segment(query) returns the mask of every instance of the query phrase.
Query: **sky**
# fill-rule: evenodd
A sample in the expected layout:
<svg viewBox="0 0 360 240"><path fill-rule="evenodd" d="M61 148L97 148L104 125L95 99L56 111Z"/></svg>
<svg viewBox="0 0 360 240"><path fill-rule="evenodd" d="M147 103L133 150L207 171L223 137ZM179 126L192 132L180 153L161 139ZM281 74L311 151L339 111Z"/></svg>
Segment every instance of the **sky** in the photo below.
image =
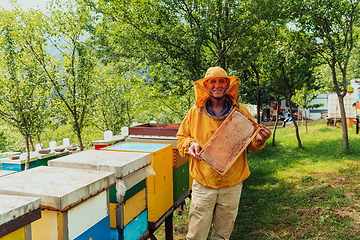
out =
<svg viewBox="0 0 360 240"><path fill-rule="evenodd" d="M24 10L29 9L27 8L39 9L42 11L46 11L46 3L50 1L51 0L17 0L18 4L23 7L21 8ZM11 10L12 8L9 0L0 0L0 6L1 6L6 10Z"/></svg>

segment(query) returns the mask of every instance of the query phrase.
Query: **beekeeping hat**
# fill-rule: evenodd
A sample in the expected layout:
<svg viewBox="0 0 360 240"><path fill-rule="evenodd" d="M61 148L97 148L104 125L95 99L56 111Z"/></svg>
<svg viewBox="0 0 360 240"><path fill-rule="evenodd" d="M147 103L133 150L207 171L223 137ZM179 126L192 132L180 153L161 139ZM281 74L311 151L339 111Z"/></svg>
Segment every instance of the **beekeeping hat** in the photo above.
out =
<svg viewBox="0 0 360 240"><path fill-rule="evenodd" d="M200 88L211 96L213 95L207 91L206 87L206 83L209 79L216 78L224 78L228 80L229 86L224 95L228 93L229 90L233 89L234 85L239 83L240 80L237 77L229 76L223 68L217 66L213 67L210 67L206 72L205 77L195 82L194 85L200 87Z"/></svg>
<svg viewBox="0 0 360 240"><path fill-rule="evenodd" d="M229 80L229 81L238 79L238 78L230 76L228 76L228 75L224 69L220 67L216 66L215 67L211 67L207 70L204 78L198 81L203 80L204 82L212 78L225 78Z"/></svg>
<svg viewBox="0 0 360 240"><path fill-rule="evenodd" d="M238 100L238 89L240 80L237 77L229 76L223 68L217 66L215 67L210 67L206 72L205 77L201 79L194 82L195 91L196 105L199 107L204 106L205 101L211 96L213 97L211 93L206 89L205 82L206 82L210 79L215 78L225 78L229 80L229 86L227 90L225 91L224 95L228 95L231 99L233 103L233 104L237 104Z"/></svg>

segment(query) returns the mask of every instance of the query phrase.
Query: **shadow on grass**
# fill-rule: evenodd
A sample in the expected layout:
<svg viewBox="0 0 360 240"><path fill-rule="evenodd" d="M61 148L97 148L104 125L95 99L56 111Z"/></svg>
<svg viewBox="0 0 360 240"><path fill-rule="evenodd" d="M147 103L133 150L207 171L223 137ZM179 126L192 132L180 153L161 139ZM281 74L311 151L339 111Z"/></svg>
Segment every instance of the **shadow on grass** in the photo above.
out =
<svg viewBox="0 0 360 240"><path fill-rule="evenodd" d="M264 150L257 153L248 153L248 162L251 173L250 177L245 180L239 208L239 213L234 228L231 239L330 239L360 239L359 223L360 219L358 199L360 195L359 188L358 166L350 165L344 160L350 160L358 162L360 158L360 142L357 136L350 141L351 150L343 151L342 139L314 139L310 142L304 142L305 149L299 149L295 146L285 146L273 147L268 143ZM298 177L294 177L291 181L277 176L278 172L285 171L292 171L301 164L308 164L308 171L303 173ZM323 173L319 171L312 171L312 164L320 163L327 165L340 164L340 169L331 173Z"/></svg>

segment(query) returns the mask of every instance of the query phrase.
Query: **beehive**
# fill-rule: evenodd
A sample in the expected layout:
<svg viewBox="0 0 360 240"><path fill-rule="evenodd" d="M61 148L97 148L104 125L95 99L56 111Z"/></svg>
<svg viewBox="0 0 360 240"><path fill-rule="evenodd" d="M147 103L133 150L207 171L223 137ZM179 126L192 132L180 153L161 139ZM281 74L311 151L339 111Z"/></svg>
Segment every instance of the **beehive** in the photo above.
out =
<svg viewBox="0 0 360 240"><path fill-rule="evenodd" d="M117 239L129 239L125 233L132 232L131 237L137 237L131 239L138 239L148 230L147 217L147 196L146 179L151 169L150 165L151 161L151 155L147 153L121 152L88 150L57 159L52 160L48 162L49 166L103 171L110 172L114 172L116 177L116 185L110 188L109 201L111 234ZM138 229L135 234L134 229ZM144 222L144 215L146 215Z"/></svg>
<svg viewBox="0 0 360 240"><path fill-rule="evenodd" d="M115 135L117 136L112 136L111 139L106 139L93 141L92 144L94 145L94 149L96 150L100 150L102 148L113 145L120 142L124 141L124 137L120 135Z"/></svg>
<svg viewBox="0 0 360 240"><path fill-rule="evenodd" d="M27 159L27 155L28 154L24 153L22 154L21 154L19 159L16 159L12 160L8 157L6 158L0 159L0 161L2 164L2 170L6 170L15 171L19 172L25 170L25 163ZM33 168L37 166L38 157L35 155L30 155L29 166L29 168Z"/></svg>
<svg viewBox="0 0 360 240"><path fill-rule="evenodd" d="M37 164L35 165L40 166L47 166L47 161L51 160L55 158L55 152L51 152L46 154L41 154L39 153L35 155L38 157Z"/></svg>
<svg viewBox="0 0 360 240"><path fill-rule="evenodd" d="M151 153L151 166L155 172L155 176L151 175L152 176L147 177L147 181L148 213L149 214L148 218L149 222L155 222L168 210L172 207L173 203L173 183L172 160L172 149L171 145L162 144L140 143L136 143L126 142L100 149L103 151L113 151L130 152L134 152Z"/></svg>
<svg viewBox="0 0 360 240"><path fill-rule="evenodd" d="M31 223L41 218L41 198L18 196L4 195L0 194L0 240L31 240Z"/></svg>
<svg viewBox="0 0 360 240"><path fill-rule="evenodd" d="M40 166L35 168L9 175L0 178L0 194L27 196L41 198L41 212L42 218L32 223L31 224L33 239L84 239L88 240L90 237L94 240L99 239L110 239L110 226L108 196L108 188L115 184L115 173L86 170Z"/></svg>
<svg viewBox="0 0 360 240"><path fill-rule="evenodd" d="M189 157L184 157L180 156L177 146L178 138L170 136L166 137L162 137L160 136L156 137L152 136L147 136L143 137L138 135L136 136L131 135L126 139L126 142L150 143L165 144L169 144L172 146L173 156L173 198L174 206L177 207L190 193L189 189L191 189L189 184L190 180L189 171L188 166L189 168L189 162L188 164ZM132 128L130 128L130 134L132 133Z"/></svg>

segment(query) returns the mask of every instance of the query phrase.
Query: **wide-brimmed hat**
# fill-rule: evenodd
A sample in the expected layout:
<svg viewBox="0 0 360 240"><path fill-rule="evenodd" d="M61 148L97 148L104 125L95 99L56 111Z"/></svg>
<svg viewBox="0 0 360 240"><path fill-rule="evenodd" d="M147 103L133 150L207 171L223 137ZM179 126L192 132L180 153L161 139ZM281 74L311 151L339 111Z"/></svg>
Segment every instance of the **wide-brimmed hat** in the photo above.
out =
<svg viewBox="0 0 360 240"><path fill-rule="evenodd" d="M226 72L223 68L217 66L208 68L204 78L200 79L195 82L194 85L199 87L204 91L211 96L212 96L212 94L206 90L206 88L205 84L209 79L218 78L225 78L229 80L229 86L227 90L225 91L224 95L228 93L228 91L232 89L234 84L237 84L237 88L238 86L238 82L240 82L240 81L237 77L229 76L228 76Z"/></svg>
<svg viewBox="0 0 360 240"><path fill-rule="evenodd" d="M207 70L204 78L199 80L203 82L204 82L208 80L208 79L215 78L225 78L229 79L232 83L234 81L231 81L231 80L235 80L238 79L237 77L229 76L228 75L224 69L218 66L214 66L216 67L211 67Z"/></svg>
<svg viewBox="0 0 360 240"><path fill-rule="evenodd" d="M193 83L194 85L196 103L195 104L200 112L205 112L203 111L205 104L205 103L210 96L213 97L211 93L207 90L204 83L208 80L214 78L227 78L229 81L229 86L227 90L225 91L224 95L227 95L229 100L231 100L231 101L233 105L237 105L238 103L238 92L239 84L240 80L236 77L230 76L228 76L226 72L223 68L219 67L210 67L207 71L205 75L205 78L200 79Z"/></svg>

